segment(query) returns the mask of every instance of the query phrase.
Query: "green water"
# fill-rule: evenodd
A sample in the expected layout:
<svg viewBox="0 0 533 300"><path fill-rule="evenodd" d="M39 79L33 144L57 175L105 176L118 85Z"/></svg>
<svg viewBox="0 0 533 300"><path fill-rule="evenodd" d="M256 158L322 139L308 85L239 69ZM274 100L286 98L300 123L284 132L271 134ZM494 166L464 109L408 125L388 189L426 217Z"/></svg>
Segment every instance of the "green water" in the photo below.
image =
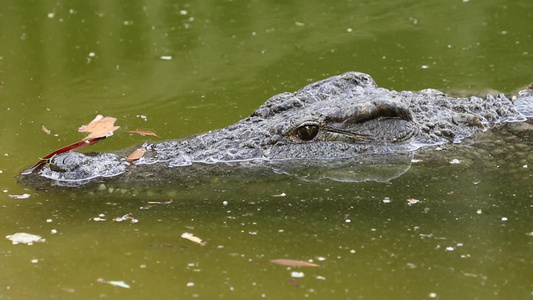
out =
<svg viewBox="0 0 533 300"><path fill-rule="evenodd" d="M490 88L509 93L533 81L533 4L529 1L406 1L370 1L220 1L216 2L130 1L0 1L0 210L0 237L23 231L42 236L47 242L31 245L12 245L8 239L0 240L0 299L192 299L301 299L525 299L533 297L532 161L530 154L504 151L488 162L482 157L464 164L414 164L405 174L389 183L346 183L330 181L308 182L280 175L243 181L214 178L198 184L177 184L174 190L139 194L103 191L85 194L36 192L17 185L13 176L45 154L83 137L75 130L99 113L116 117L122 131L91 148L92 152L117 149L156 139L127 134L125 130L150 130L168 139L224 127L244 117L273 94L294 91L312 81L352 70L371 74L380 86L400 90L417 90L428 87L457 92L479 92ZM322 267L286 267L267 262L278 258L311 261ZM188 231L208 242L204 247L179 236ZM139 223L111 221L131 212ZM102 283L99 279L125 282L129 288ZM8 197L26 193L32 195L27 200ZM52 131L49 136L41 130L43 125ZM171 200L170 204L149 204ZM420 201L409 205L408 198Z"/></svg>

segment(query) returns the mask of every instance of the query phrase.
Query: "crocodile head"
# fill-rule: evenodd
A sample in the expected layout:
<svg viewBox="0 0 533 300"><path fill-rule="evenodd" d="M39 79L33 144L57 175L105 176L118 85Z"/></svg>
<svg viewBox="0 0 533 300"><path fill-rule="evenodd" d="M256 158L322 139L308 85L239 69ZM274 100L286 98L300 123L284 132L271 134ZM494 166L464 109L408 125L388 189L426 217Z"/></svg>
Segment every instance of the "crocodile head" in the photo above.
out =
<svg viewBox="0 0 533 300"><path fill-rule="evenodd" d="M257 109L247 121L259 123L268 128L267 137L262 143L268 146L265 153L266 157L283 159L300 158L316 158L321 159L346 157L369 152L386 153L395 150L411 150L410 140L417 135L419 128L410 110L394 93L377 87L372 78L367 74L352 72L329 78L310 85L295 93L286 93L275 96Z"/></svg>

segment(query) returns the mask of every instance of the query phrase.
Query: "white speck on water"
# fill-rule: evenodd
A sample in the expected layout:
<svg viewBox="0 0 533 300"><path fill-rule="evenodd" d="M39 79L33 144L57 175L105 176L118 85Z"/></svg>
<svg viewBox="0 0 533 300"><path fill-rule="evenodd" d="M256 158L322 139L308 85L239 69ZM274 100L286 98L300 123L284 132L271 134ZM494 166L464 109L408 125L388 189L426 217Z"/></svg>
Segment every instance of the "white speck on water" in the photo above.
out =
<svg viewBox="0 0 533 300"><path fill-rule="evenodd" d="M51 12L47 14L47 17L50 18L50 19L55 17L55 12Z"/></svg>
<svg viewBox="0 0 533 300"><path fill-rule="evenodd" d="M180 12L180 15L186 15L189 13L185 10L180 10L179 14Z"/></svg>
<svg viewBox="0 0 533 300"><path fill-rule="evenodd" d="M221 203L225 206L228 205L228 201L224 201Z"/></svg>
<svg viewBox="0 0 533 300"><path fill-rule="evenodd" d="M482 214L482 209L479 209L475 212L478 214Z"/></svg>
<svg viewBox="0 0 533 300"><path fill-rule="evenodd" d="M350 219L346 219L345 222L347 223L351 223L351 220Z"/></svg>
<svg viewBox="0 0 533 300"><path fill-rule="evenodd" d="M423 69L427 69L430 67L427 65L422 65L421 68Z"/></svg>
<svg viewBox="0 0 533 300"><path fill-rule="evenodd" d="M47 219L46 222L49 223L53 222L53 220L51 219Z"/></svg>
<svg viewBox="0 0 533 300"><path fill-rule="evenodd" d="M437 296L437 294L433 292L431 294L430 292L428 296L431 298L436 298Z"/></svg>
<svg viewBox="0 0 533 300"><path fill-rule="evenodd" d="M302 278L306 275L302 272L298 272L295 271L291 272L291 277L296 278Z"/></svg>
<svg viewBox="0 0 533 300"><path fill-rule="evenodd" d="M29 245L33 245L34 242L43 242L47 241L40 236L32 234L26 233L14 233L16 234L8 235L7 234L6 239L11 240L13 245L14 244L18 244L20 243Z"/></svg>
<svg viewBox="0 0 533 300"><path fill-rule="evenodd" d="M462 161L458 159L454 159L449 162L451 164L460 164L461 162Z"/></svg>
<svg viewBox="0 0 533 300"><path fill-rule="evenodd" d="M416 204L420 202L420 200L416 199L407 199L407 204L410 206Z"/></svg>
<svg viewBox="0 0 533 300"><path fill-rule="evenodd" d="M87 55L90 57L94 57L97 55L93 52L91 52Z"/></svg>
<svg viewBox="0 0 533 300"><path fill-rule="evenodd" d="M188 282L187 285L187 287L191 287L195 286L195 283L193 282Z"/></svg>
<svg viewBox="0 0 533 300"><path fill-rule="evenodd" d="M51 234L57 234L57 230L55 229L51 229Z"/></svg>
<svg viewBox="0 0 533 300"><path fill-rule="evenodd" d="M26 199L30 197L31 195L26 193L25 194L19 195L9 195L10 198L15 199Z"/></svg>
<svg viewBox="0 0 533 300"><path fill-rule="evenodd" d="M521 167L525 168L528 168L528 165L526 164Z"/></svg>
<svg viewBox="0 0 533 300"><path fill-rule="evenodd" d="M446 251L453 251L456 249L454 247L448 246L447 248L446 246Z"/></svg>
<svg viewBox="0 0 533 300"><path fill-rule="evenodd" d="M172 56L160 56L160 59L163 60L171 60L172 58Z"/></svg>
<svg viewBox="0 0 533 300"><path fill-rule="evenodd" d="M347 32L351 32L354 30L351 28L347 28Z"/></svg>
<svg viewBox="0 0 533 300"><path fill-rule="evenodd" d="M315 278L318 280L326 280L326 278L325 277L320 275L316 275Z"/></svg>
<svg viewBox="0 0 533 300"><path fill-rule="evenodd" d="M34 264L39 262L39 260L37 259L32 259L31 262L34 263Z"/></svg>
<svg viewBox="0 0 533 300"><path fill-rule="evenodd" d="M504 222L508 220L508 218L507 217L503 217L502 216L501 221L505 221Z"/></svg>

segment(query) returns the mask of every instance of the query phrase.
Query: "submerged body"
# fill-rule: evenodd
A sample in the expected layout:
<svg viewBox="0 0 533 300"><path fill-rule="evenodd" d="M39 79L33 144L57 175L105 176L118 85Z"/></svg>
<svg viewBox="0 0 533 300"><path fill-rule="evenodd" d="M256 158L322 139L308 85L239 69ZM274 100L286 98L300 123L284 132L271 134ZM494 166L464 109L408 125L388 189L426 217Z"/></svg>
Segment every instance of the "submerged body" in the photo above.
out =
<svg viewBox="0 0 533 300"><path fill-rule="evenodd" d="M140 183L148 178L153 182L171 182L182 178L196 176L199 170L211 169L213 173L225 173L228 165L241 168L264 167L284 171L283 164L337 165L350 164L378 154L380 158L411 152L422 147L450 143L459 143L476 132L485 130L496 124L525 121L533 116L533 91L529 88L519 92L514 101L502 95L492 96L482 99L477 97L463 98L448 97L440 91L429 89L418 92L398 92L378 87L370 76L363 73L350 72L313 83L294 93L282 93L271 98L253 112L251 116L225 128L186 138L149 144L145 155L133 164L126 161L125 157L131 150L120 151L116 153L93 153L85 154L74 152L63 153L53 157L49 163L20 178L24 183L33 187L44 188L51 186L78 186L110 180L117 182Z"/></svg>

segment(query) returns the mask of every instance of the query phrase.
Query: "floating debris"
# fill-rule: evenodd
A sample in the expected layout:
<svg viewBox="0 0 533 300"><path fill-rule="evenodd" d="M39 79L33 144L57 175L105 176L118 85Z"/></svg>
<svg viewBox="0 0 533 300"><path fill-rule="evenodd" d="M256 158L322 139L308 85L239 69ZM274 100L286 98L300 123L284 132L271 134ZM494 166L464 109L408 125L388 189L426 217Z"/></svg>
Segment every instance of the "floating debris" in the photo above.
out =
<svg viewBox="0 0 533 300"><path fill-rule="evenodd" d="M86 132L91 133L83 139L83 141L96 139L111 136L115 130L119 129L119 126L114 126L114 122L118 119L111 117L104 117L101 115L97 115L90 123L86 125L82 125L78 130L78 132Z"/></svg>
<svg viewBox="0 0 533 300"><path fill-rule="evenodd" d="M138 223L139 221L138 219L134 218L132 213L127 213L129 214L124 215L121 217L117 217L112 220L115 222L120 222L124 221L131 220L131 223Z"/></svg>
<svg viewBox="0 0 533 300"><path fill-rule="evenodd" d="M200 238L193 235L194 234L188 233L183 233L181 236L181 237L189 240L198 244L202 246L205 246L207 243Z"/></svg>
<svg viewBox="0 0 533 300"><path fill-rule="evenodd" d="M7 235L6 238L7 239L12 241L12 244L22 244L33 245L33 243L42 243L46 241L45 239L40 236L32 234L26 233L20 232L22 233L16 233L11 235Z"/></svg>
<svg viewBox="0 0 533 300"><path fill-rule="evenodd" d="M130 288L130 285L126 283L123 281L107 281L101 278L100 277L97 281L97 282L111 285L124 288Z"/></svg>
<svg viewBox="0 0 533 300"><path fill-rule="evenodd" d="M291 273L291 277L296 278L301 278L305 277L305 274L302 272L298 272L294 271L292 272Z"/></svg>
<svg viewBox="0 0 533 300"><path fill-rule="evenodd" d="M420 202L420 200L412 198L411 199L407 199L407 204L411 206L412 205L416 204Z"/></svg>
<svg viewBox="0 0 533 300"><path fill-rule="evenodd" d="M287 281L295 287L298 287L299 285L299 283L295 280L293 278L289 278Z"/></svg>
<svg viewBox="0 0 533 300"><path fill-rule="evenodd" d="M151 131L143 130L130 130L132 131L128 131L126 132L138 134L144 136L148 135L149 136L153 136L160 137L157 134Z"/></svg>
<svg viewBox="0 0 533 300"><path fill-rule="evenodd" d="M42 128L41 128L43 132L44 132L49 135L51 134L51 132L48 128L43 125L42 124Z"/></svg>
<svg viewBox="0 0 533 300"><path fill-rule="evenodd" d="M146 148L145 146L141 146L135 150L130 154L126 157L126 160L131 163L132 162L136 161L143 157L146 152Z"/></svg>
<svg viewBox="0 0 533 300"><path fill-rule="evenodd" d="M15 199L26 199L30 197L31 195L26 193L25 194L19 195L9 195L10 198Z"/></svg>
<svg viewBox="0 0 533 300"><path fill-rule="evenodd" d="M146 203L151 204L166 205L173 203L173 200L171 199L168 201L149 201Z"/></svg>
<svg viewBox="0 0 533 300"><path fill-rule="evenodd" d="M306 261L287 259L275 259L273 260L269 260L268 262L275 264L284 266L297 267L320 267L320 265L312 263Z"/></svg>

